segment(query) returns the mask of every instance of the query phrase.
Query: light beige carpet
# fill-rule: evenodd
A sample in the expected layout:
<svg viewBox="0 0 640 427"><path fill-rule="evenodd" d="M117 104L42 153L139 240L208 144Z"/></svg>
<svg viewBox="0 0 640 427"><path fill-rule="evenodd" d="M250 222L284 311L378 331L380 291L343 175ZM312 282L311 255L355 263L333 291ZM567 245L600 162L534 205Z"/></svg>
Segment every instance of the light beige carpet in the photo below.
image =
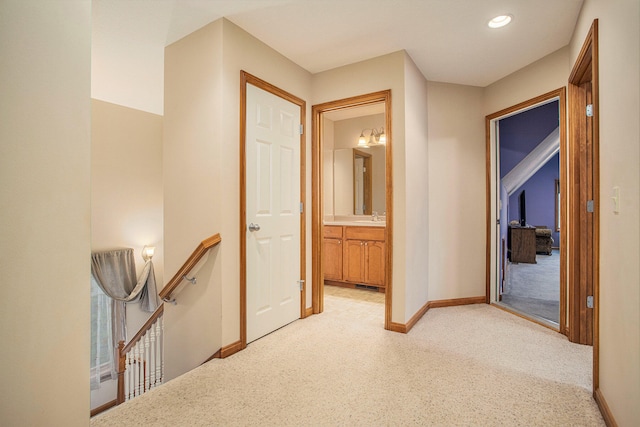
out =
<svg viewBox="0 0 640 427"><path fill-rule="evenodd" d="M407 335L389 332L382 329L384 306L380 302L352 299L326 292L325 313L295 322L251 344L244 350L226 359L216 359L146 394L92 419L91 426L210 426L221 425L378 426L382 425L481 426L599 426L605 425L591 396L591 347L572 344L559 334L495 308L483 304L430 310Z"/></svg>

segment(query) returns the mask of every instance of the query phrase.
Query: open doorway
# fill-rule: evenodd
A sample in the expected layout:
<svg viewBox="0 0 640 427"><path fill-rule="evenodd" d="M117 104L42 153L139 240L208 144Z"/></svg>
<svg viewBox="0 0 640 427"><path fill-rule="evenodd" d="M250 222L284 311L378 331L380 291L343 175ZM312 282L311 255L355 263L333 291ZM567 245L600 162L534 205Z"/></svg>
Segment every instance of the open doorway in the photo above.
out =
<svg viewBox="0 0 640 427"><path fill-rule="evenodd" d="M325 308L325 288L329 297L353 297L370 302L377 301L380 305L380 324L388 325L391 317L391 293L392 207L390 147L391 142L390 91L384 91L313 106L313 134L312 153L313 163L312 184L313 204L312 225L313 313L322 313Z"/></svg>
<svg viewBox="0 0 640 427"><path fill-rule="evenodd" d="M487 291L491 302L514 313L563 333L566 325L566 239L563 225L566 207L563 189L566 178L565 88L561 88L487 117L488 143L488 190L490 198L488 232L490 246Z"/></svg>
<svg viewBox="0 0 640 427"><path fill-rule="evenodd" d="M498 183L500 214L500 267L499 302L511 309L544 322L550 322L554 328L559 329L560 281L560 229L556 214L559 206L557 202L560 169L559 158L559 99L554 99L549 102L498 120L497 138L499 169Z"/></svg>

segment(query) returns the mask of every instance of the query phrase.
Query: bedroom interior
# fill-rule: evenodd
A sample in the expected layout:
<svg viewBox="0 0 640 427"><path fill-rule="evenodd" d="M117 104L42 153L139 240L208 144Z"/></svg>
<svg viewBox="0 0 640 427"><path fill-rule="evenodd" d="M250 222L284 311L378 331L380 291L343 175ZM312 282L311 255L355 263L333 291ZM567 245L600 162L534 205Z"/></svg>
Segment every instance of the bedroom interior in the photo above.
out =
<svg viewBox="0 0 640 427"><path fill-rule="evenodd" d="M557 99L498 120L500 179L500 241L506 240L506 251L500 253L501 264L499 284L499 299L498 303L558 330L560 311L560 259L559 255L560 233L557 221L557 183L559 179L559 110Z"/></svg>

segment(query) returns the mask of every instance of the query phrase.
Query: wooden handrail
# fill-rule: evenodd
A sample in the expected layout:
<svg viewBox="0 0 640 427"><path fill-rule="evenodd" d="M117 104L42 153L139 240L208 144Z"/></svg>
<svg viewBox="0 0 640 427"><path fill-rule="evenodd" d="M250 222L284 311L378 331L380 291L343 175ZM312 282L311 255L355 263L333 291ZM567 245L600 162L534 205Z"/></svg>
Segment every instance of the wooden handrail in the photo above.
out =
<svg viewBox="0 0 640 427"><path fill-rule="evenodd" d="M170 296L180 284L182 281L184 276L193 268L209 249L221 242L221 238L220 234L216 234L202 241L183 265L168 283L164 287L159 294L160 298L164 301L170 300Z"/></svg>

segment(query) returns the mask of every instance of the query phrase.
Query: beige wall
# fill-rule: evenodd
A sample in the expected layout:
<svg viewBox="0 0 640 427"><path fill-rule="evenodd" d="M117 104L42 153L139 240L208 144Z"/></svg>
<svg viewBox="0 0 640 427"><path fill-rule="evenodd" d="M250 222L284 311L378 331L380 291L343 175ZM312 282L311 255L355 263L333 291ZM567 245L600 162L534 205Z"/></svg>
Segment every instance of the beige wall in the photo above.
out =
<svg viewBox="0 0 640 427"><path fill-rule="evenodd" d="M599 297L600 323L599 385L600 389L618 424L623 426L640 424L640 363L640 299L638 259L640 252L640 220L639 216L640 174L640 126L638 120L640 113L640 4L634 0L618 0L604 3L593 0L586 0L577 23L571 42L568 46L493 84L484 89L484 113L489 114L547 92L566 85L571 70L594 19L599 19L600 147L600 293ZM610 197L614 186L620 186L621 201L620 214L613 213Z"/></svg>
<svg viewBox="0 0 640 427"><path fill-rule="evenodd" d="M240 70L245 70L302 99L309 99L311 75L230 22L223 19L210 24L167 48L165 54L164 178L165 234L165 269L169 275L176 271L200 241L214 233L221 233L222 244L212 252L197 275L198 284L178 294L178 306L168 306L165 330L167 334L166 363L169 379L200 364L222 346L232 344L240 339L239 268L239 228L240 224L239 199L239 142ZM307 252L307 274L310 275L310 248ZM306 175L310 176L310 150L307 148L308 166ZM306 225L310 237L310 219ZM306 118L311 118L308 105ZM191 349L186 355L185 348Z"/></svg>
<svg viewBox="0 0 640 427"><path fill-rule="evenodd" d="M90 2L2 1L0 5L0 38L3 42L0 72L0 116L2 120L0 135L0 270L2 297L0 304L0 376L3 390L0 402L0 424L5 426L28 425L86 426L89 417L90 190L90 55L91 23Z"/></svg>
<svg viewBox="0 0 640 427"><path fill-rule="evenodd" d="M223 306L222 320L223 346L239 340L239 251L239 151L240 71L244 70L307 102L305 131L306 141L306 181L311 182L311 151L310 146L311 134L310 129L311 115L310 108L311 74L229 21L223 20L223 45L222 106L222 117L224 141L221 145L222 173L225 178L222 196L222 228L225 232L225 250L228 255L223 265L223 275L224 285L222 290ZM307 184L306 199L306 259L307 307L311 306L311 188Z"/></svg>
<svg viewBox="0 0 640 427"><path fill-rule="evenodd" d="M393 265L400 265L404 263L405 255L405 210L406 201L404 189L404 169L405 165L404 132L404 64L405 52L400 51L391 54L327 71L313 75L311 103L313 105L384 90L391 89L392 105L392 139L393 161L394 212L393 225ZM405 269L398 268L393 270L393 289L392 322L405 323Z"/></svg>
<svg viewBox="0 0 640 427"><path fill-rule="evenodd" d="M640 78L640 3L636 0L614 0L606 2L586 0L570 45L571 66L575 61L594 18L599 19L600 169L600 292L599 296L600 318L599 326L600 336L600 389L619 426L640 426L640 323L640 271L638 265L640 253L640 196ZM611 198L614 186L620 186L620 214L614 213Z"/></svg>
<svg viewBox="0 0 640 427"><path fill-rule="evenodd" d="M569 47L564 47L556 51L488 86L483 89L483 103L482 110L485 116L495 113L562 87L566 87L567 83L569 62L568 63ZM494 279L498 273L497 259L498 243L497 239L490 240L492 258L490 262L491 270L491 282L495 283ZM488 221L494 221L496 217L496 194L492 191L490 200L491 212L491 217ZM495 298L496 287L492 285L490 298ZM495 157L495 144L491 144L491 158ZM495 185L494 178L492 178L492 185Z"/></svg>
<svg viewBox="0 0 640 427"><path fill-rule="evenodd" d="M145 263L140 254L144 246L155 246L154 269L159 287L163 282L163 239L162 132L162 116L93 99L91 103L92 107L91 136L91 186L92 250L101 250L119 247L130 247L134 249L137 270L141 271Z"/></svg>
<svg viewBox="0 0 640 427"><path fill-rule="evenodd" d="M429 300L435 300L481 296L485 295L485 276L486 204L484 119L482 112L483 89L476 87L429 82L428 114L429 132L429 274Z"/></svg>
<svg viewBox="0 0 640 427"><path fill-rule="evenodd" d="M568 58L569 50L567 46L556 51L496 82L484 88L482 112L486 115L492 114L556 89L567 86L568 70L569 65Z"/></svg>
<svg viewBox="0 0 640 427"><path fill-rule="evenodd" d="M124 247L133 247L137 273L141 272L145 262L140 255L145 245L157 247L153 260L158 292L163 285L163 195L162 172L162 116L149 113L97 100L91 100L91 250L100 250ZM150 314L139 309L139 304L127 304L127 327L129 338L138 331ZM115 385L104 382L100 388L91 392L91 408L115 399Z"/></svg>
<svg viewBox="0 0 640 427"><path fill-rule="evenodd" d="M429 206L431 202L431 193L428 189L430 179L429 175L428 128L428 88L427 81L408 55L404 55L405 105L405 188L393 187L406 194L404 210L406 227L406 256L404 262L394 265L394 269L400 267L406 269L405 310L405 323L428 302L429 296L429 242L431 238L429 223ZM394 149L394 162L396 154Z"/></svg>
<svg viewBox="0 0 640 427"><path fill-rule="evenodd" d="M222 21L216 21L166 48L165 55L165 104L163 150L165 270L167 277L172 277L202 240L216 233L221 233L223 247L212 250L204 261L190 273L198 279L195 286L182 284L177 297L177 305L165 304L165 365L167 378L171 379L201 364L222 346L220 322L221 313L222 263L227 249L233 239L232 234L222 229L221 204L233 202L222 196L222 171L221 146L223 141L221 91Z"/></svg>

